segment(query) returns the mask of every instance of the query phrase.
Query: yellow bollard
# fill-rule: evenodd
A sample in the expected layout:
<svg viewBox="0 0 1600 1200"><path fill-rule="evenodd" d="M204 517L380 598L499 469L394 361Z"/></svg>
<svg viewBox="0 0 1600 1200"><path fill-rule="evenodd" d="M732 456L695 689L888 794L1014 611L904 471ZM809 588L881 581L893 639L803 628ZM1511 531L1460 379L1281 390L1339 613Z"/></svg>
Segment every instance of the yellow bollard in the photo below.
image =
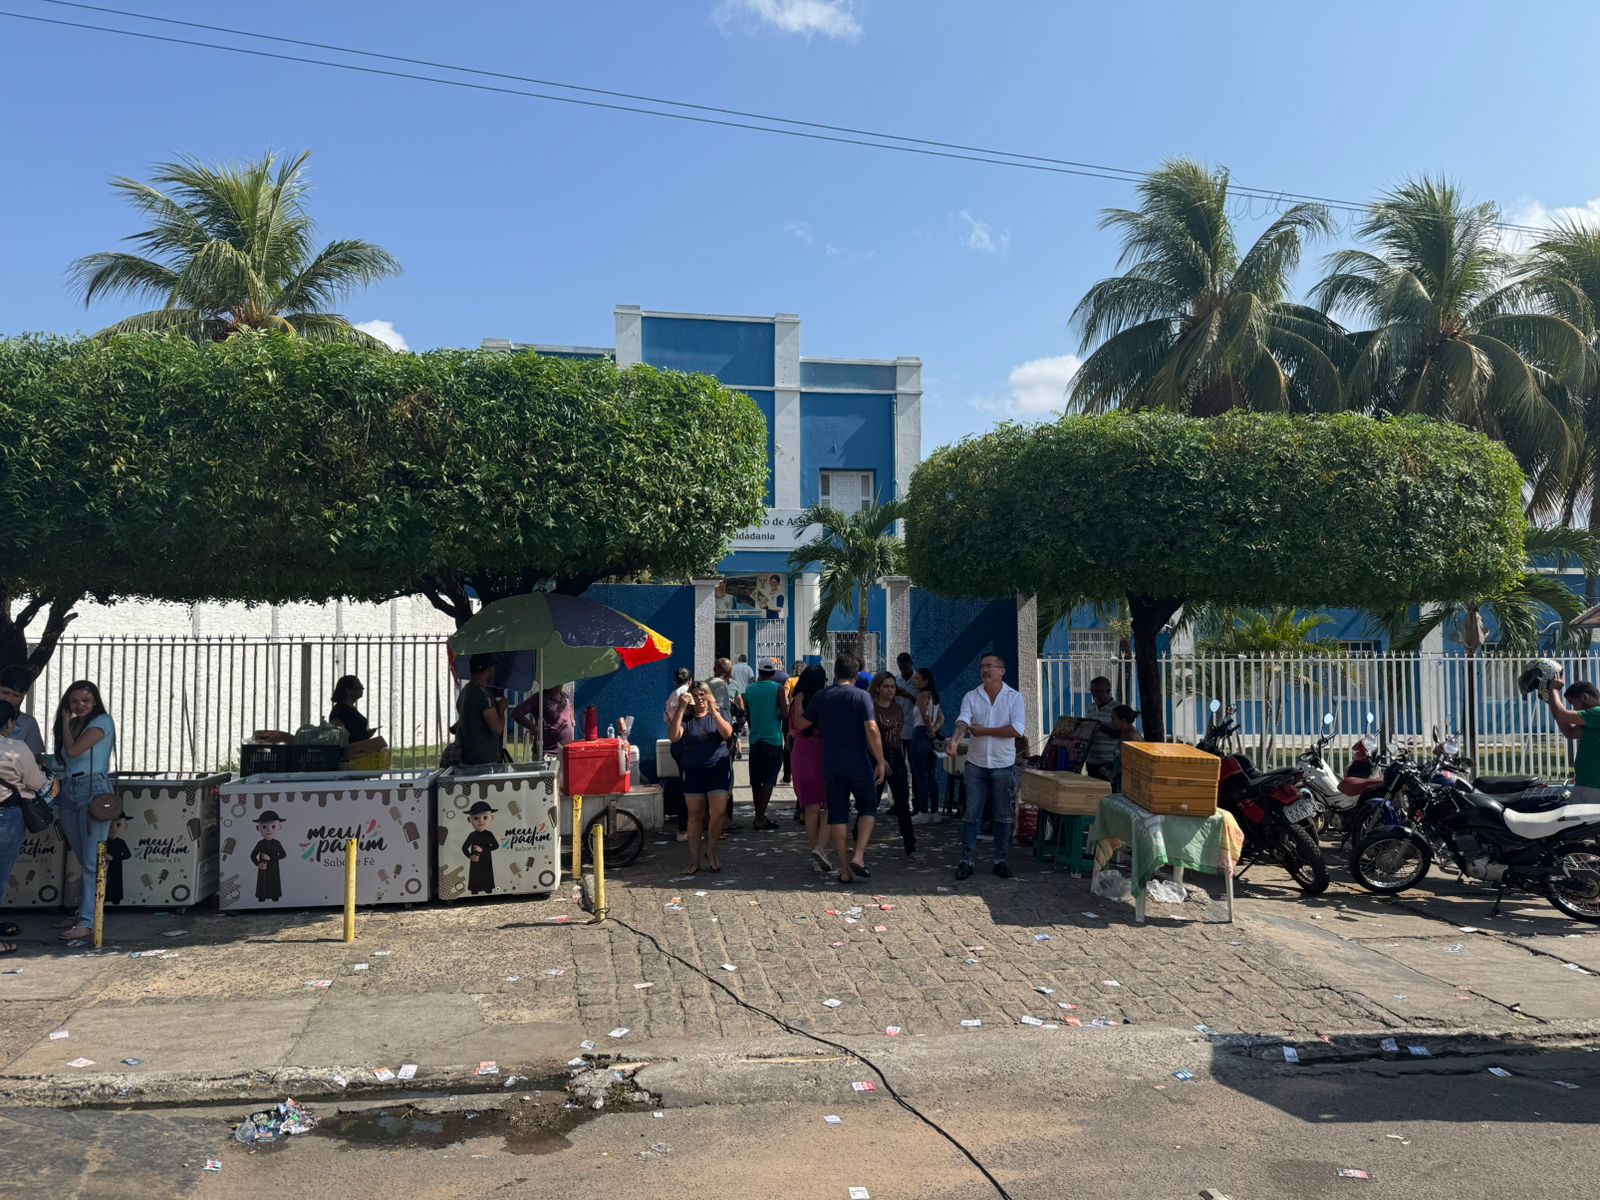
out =
<svg viewBox="0 0 1600 1200"><path fill-rule="evenodd" d="M105 842L101 841L97 847L97 872L93 935L93 944L96 949L102 948L107 864L107 852Z"/></svg>
<svg viewBox="0 0 1600 1200"><path fill-rule="evenodd" d="M599 923L605 921L607 914L604 869L604 820L594 824L592 853L595 881L594 908L594 919L592 923Z"/></svg>
<svg viewBox="0 0 1600 1200"><path fill-rule="evenodd" d="M581 881L582 873L581 867L582 857L582 815L583 799L581 795L573 795L572 800L571 836L572 846L571 878L574 883Z"/></svg>
<svg viewBox="0 0 1600 1200"><path fill-rule="evenodd" d="M347 841L347 854L345 888L344 932L342 940L346 943L353 943L356 937L355 924L357 864L358 847L356 839L352 838Z"/></svg>

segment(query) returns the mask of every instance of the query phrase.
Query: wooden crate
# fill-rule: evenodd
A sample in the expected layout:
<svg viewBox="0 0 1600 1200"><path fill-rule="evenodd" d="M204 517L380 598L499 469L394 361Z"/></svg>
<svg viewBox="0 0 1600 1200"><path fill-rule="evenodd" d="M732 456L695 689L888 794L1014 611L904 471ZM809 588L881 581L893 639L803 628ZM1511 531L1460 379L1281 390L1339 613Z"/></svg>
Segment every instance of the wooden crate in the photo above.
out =
<svg viewBox="0 0 1600 1200"><path fill-rule="evenodd" d="M1059 815L1090 816L1096 814L1101 799L1111 791L1108 782L1077 773L1024 769L1021 773L1020 799L1024 803L1033 805L1043 811Z"/></svg>
<svg viewBox="0 0 1600 1200"><path fill-rule="evenodd" d="M1123 746L1123 793L1136 804L1155 814L1200 817L1209 816L1216 811L1220 763L1219 758L1192 747L1174 743L1126 742Z"/></svg>

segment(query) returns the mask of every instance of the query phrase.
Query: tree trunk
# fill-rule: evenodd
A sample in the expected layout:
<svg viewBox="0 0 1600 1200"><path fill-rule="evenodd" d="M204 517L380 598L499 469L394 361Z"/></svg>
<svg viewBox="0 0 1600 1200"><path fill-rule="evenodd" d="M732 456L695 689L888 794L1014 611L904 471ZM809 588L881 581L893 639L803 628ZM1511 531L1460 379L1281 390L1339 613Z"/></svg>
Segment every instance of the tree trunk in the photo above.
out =
<svg viewBox="0 0 1600 1200"><path fill-rule="evenodd" d="M1132 623L1136 673L1142 722L1142 735L1145 741L1162 742L1166 740L1164 698L1158 663L1158 638L1162 629L1183 604L1182 598L1155 598L1130 595L1128 599Z"/></svg>
<svg viewBox="0 0 1600 1200"><path fill-rule="evenodd" d="M1585 598L1587 607L1592 607L1600 602L1600 577L1593 572L1585 572ZM1591 535L1600 540L1600 493L1590 497L1588 517L1588 530ZM1595 492L1600 492L1598 487Z"/></svg>
<svg viewBox="0 0 1600 1200"><path fill-rule="evenodd" d="M18 664L25 666L31 677L37 677L48 663L67 626L78 615L71 610L84 597L81 592L55 597L33 597L14 615L12 609L17 597L10 584L0 583L0 668ZM45 613L45 623L31 651L28 647L27 631L40 612Z"/></svg>
<svg viewBox="0 0 1600 1200"><path fill-rule="evenodd" d="M865 578L858 582L858 617L857 640L854 653L863 669L876 669L865 662L865 648L868 643L869 627L868 605L870 594L870 584Z"/></svg>

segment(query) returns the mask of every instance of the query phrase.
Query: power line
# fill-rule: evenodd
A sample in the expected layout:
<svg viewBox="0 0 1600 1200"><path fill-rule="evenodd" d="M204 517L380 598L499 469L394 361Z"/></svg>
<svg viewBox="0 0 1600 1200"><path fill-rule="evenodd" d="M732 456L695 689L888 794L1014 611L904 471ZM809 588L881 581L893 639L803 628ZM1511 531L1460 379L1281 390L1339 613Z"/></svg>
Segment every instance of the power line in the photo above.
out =
<svg viewBox="0 0 1600 1200"><path fill-rule="evenodd" d="M1136 184L1151 177L1148 171L830 124L546 79L166 17L72 0L41 0L57 6L415 66L687 110L678 112L529 91L261 50L0 10L0 15L45 24L361 73L724 127L843 144ZM1230 183L1229 190L1234 195L1280 206L1287 202L1313 203L1352 214L1364 214L1369 206L1357 201ZM1494 227L1519 233L1544 234L1547 229L1497 220ZM719 114L713 118L692 113Z"/></svg>

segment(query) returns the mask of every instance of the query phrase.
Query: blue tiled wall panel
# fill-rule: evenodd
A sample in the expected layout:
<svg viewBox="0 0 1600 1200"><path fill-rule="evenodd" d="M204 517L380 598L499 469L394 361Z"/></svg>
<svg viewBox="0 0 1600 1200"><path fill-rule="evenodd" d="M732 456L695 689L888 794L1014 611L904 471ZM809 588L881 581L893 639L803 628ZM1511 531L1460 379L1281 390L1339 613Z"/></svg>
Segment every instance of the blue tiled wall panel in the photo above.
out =
<svg viewBox="0 0 1600 1200"><path fill-rule="evenodd" d="M618 716L632 716L637 720L632 740L640 749L642 774L654 781L655 741L666 734L661 713L668 693L672 690L674 674L679 665L693 668L693 588L689 586L635 585L595 585L584 595L633 617L674 642L673 656L668 660L578 683L574 702L581 736L583 710L591 703L597 706L601 731Z"/></svg>
<svg viewBox="0 0 1600 1200"><path fill-rule="evenodd" d="M641 357L645 363L666 369L709 374L728 384L772 387L775 381L775 331L771 322L726 321L653 317L647 316L642 319Z"/></svg>
<svg viewBox="0 0 1600 1200"><path fill-rule="evenodd" d="M801 388L855 389L874 391L895 391L897 370L894 364L879 364L856 362L815 362L802 360L800 366Z"/></svg>
<svg viewBox="0 0 1600 1200"><path fill-rule="evenodd" d="M985 653L998 653L1008 661L1006 682L1017 687L1016 604L1012 600L986 601L951 599L915 587L911 593L911 652L917 666L930 668L938 685L946 717L946 731L953 729L962 696L980 683L978 663ZM1029 714L1030 727L1037 714Z"/></svg>
<svg viewBox="0 0 1600 1200"><path fill-rule="evenodd" d="M775 460L775 432L774 419L775 401L774 394L771 390L745 389L743 394L747 395L755 402L763 417L766 428L766 450L767 472L764 497L764 504L772 508L775 503L775 482L773 465Z"/></svg>
<svg viewBox="0 0 1600 1200"><path fill-rule="evenodd" d="M886 614L886 595L882 586L869 590L867 607L869 630L879 633L880 646L885 628ZM830 631L847 632L857 630L859 623L859 614L853 610L848 614L840 610L835 610L830 616L828 627Z"/></svg>
<svg viewBox="0 0 1600 1200"><path fill-rule="evenodd" d="M819 503L820 470L872 470L875 474L875 485L882 499L894 499L894 409L891 397L856 394L824 395L801 393L800 501L804 507Z"/></svg>

